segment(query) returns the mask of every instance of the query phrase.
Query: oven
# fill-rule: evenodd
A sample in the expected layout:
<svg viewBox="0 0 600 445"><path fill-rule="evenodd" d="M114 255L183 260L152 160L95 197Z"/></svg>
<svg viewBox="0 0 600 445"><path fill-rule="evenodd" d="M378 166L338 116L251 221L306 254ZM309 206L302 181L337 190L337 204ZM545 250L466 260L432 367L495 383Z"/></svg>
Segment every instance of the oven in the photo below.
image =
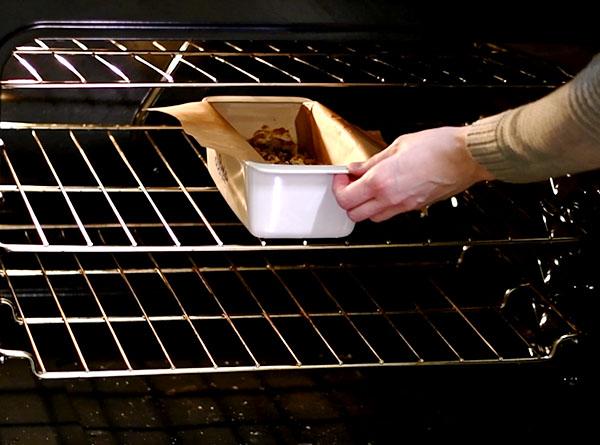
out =
<svg viewBox="0 0 600 445"><path fill-rule="evenodd" d="M319 101L358 127L379 132L389 142L402 133L443 125L459 125L539 97L570 79L595 48L584 32L567 32L532 43L531 34L518 27L513 35L501 26L448 38L442 10L428 22L421 10L377 1L369 12L355 3L342 12L330 1L286 8L264 1L236 7L235 21L224 19L228 8L152 2L153 6L101 6L91 1L77 10L47 11L47 22L29 17L35 7L4 18L8 30L1 41L0 162L0 442L75 443L395 443L402 437L455 434L459 437L530 435L536 437L591 428L591 415L584 406L594 383L589 366L596 346L593 318L599 302L595 232L600 206L598 175L593 172L524 185L484 182L425 211L403 214L383 223L360 222L350 236L340 239L257 239L248 232L227 206L207 171L205 148L183 132L177 121L148 109L221 95L302 96Z"/></svg>

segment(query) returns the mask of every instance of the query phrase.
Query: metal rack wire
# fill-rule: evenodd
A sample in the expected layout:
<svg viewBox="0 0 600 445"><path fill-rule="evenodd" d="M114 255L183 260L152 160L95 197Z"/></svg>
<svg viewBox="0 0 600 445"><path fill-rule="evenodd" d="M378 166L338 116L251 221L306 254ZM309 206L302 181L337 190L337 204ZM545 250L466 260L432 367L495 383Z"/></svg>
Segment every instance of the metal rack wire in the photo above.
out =
<svg viewBox="0 0 600 445"><path fill-rule="evenodd" d="M79 254L44 257L38 254L10 254L3 257L0 272L2 303L12 308L14 318L23 328L25 350L0 350L6 356L28 358L38 376L45 378L90 377L369 366L395 366L536 361L552 358L559 343L576 335L577 329L529 283L520 282L515 270L500 255L489 255L485 248L462 258L458 266L439 261L410 264L394 263L367 265L353 262L300 264L266 256L243 260L224 255L207 260L207 256L158 256L147 253L132 260L130 255L101 254L90 256ZM515 305L529 306L533 321L523 311L510 308ZM449 279L448 272L461 274L461 280Z"/></svg>
<svg viewBox="0 0 600 445"><path fill-rule="evenodd" d="M486 185L433 207L428 215L406 215L376 228L368 224L360 225L351 236L341 242L333 240L261 240L251 236L232 213L214 185L206 168L203 149L179 129L157 126L142 127L5 124L0 169L3 217L0 223L0 246L11 251L76 252L121 251L208 251L371 248L396 246L506 244L538 241L547 242L572 242L580 235L576 227L563 217L546 215L542 203L556 198L549 187L544 192L520 197L517 203L497 186ZM106 241L101 241L96 233L101 233ZM445 224L434 224L443 219Z"/></svg>
<svg viewBox="0 0 600 445"><path fill-rule="evenodd" d="M15 49L7 65L8 70L18 74L2 79L2 89L84 88L221 87L251 85L274 86L279 85L303 87L318 86L375 86L379 85L422 86L427 85L450 86L553 86L569 80L570 75L557 67L525 58L491 45L477 45L460 52L412 52L404 46L390 43L270 41L185 41L69 39L49 39L39 39Z"/></svg>

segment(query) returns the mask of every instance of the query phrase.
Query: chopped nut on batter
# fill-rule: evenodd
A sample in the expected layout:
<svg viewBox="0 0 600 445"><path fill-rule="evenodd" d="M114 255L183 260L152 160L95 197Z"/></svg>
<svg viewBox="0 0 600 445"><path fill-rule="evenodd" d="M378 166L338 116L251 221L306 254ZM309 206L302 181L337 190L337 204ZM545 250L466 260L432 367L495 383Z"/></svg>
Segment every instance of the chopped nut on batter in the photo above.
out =
<svg viewBox="0 0 600 445"><path fill-rule="evenodd" d="M283 127L274 129L270 129L266 124L259 128L248 141L259 153L266 162L279 164L310 165L318 164L315 157L299 150L297 144L293 141L289 131Z"/></svg>

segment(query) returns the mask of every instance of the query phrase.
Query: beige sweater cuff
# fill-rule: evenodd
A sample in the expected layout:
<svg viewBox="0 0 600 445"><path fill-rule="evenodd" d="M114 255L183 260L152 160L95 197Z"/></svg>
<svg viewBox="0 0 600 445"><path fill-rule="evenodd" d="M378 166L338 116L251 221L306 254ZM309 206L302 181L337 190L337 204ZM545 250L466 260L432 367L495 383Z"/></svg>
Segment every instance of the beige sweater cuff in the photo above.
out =
<svg viewBox="0 0 600 445"><path fill-rule="evenodd" d="M510 172L514 162L506 156L506 152L502 150L498 143L499 136L498 131L499 126L507 112L482 119L471 124L470 129L467 135L467 147L474 159L491 173L497 179L505 179L510 176Z"/></svg>

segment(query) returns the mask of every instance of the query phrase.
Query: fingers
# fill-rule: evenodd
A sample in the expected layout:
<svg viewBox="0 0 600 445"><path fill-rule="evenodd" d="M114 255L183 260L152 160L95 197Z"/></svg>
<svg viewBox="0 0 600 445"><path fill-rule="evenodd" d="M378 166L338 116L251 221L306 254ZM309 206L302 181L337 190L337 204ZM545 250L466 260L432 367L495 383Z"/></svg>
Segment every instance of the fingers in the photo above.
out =
<svg viewBox="0 0 600 445"><path fill-rule="evenodd" d="M335 175L333 183L333 191L339 205L348 212L348 216L356 222L364 220L380 214L390 207L390 195L394 191L388 185L393 182L389 180L390 176L389 171L393 169L388 162L383 162L398 152L400 145L400 138L384 150L376 154L366 161L358 163L352 163L348 165L349 175ZM404 211L400 208L392 214ZM370 175L365 175L368 171Z"/></svg>
<svg viewBox="0 0 600 445"><path fill-rule="evenodd" d="M385 210L385 205L375 199L370 200L365 202L358 206L351 209L347 212L350 219L356 222L363 221L369 219L372 215L380 213Z"/></svg>
<svg viewBox="0 0 600 445"><path fill-rule="evenodd" d="M336 194L341 191L351 183L351 179L349 175L347 174L335 174L333 180L333 188L334 194Z"/></svg>
<svg viewBox="0 0 600 445"><path fill-rule="evenodd" d="M378 153L366 161L359 163L352 163L348 165L349 175L345 175L347 179L334 179L334 193L339 205L346 210L352 209L360 205L373 198L377 190L371 185L369 180L364 176L367 171L372 170L375 166L391 156L396 151L391 145L388 149ZM358 179L353 181L352 176Z"/></svg>
<svg viewBox="0 0 600 445"><path fill-rule="evenodd" d="M372 187L367 186L365 183L365 178L360 178L354 181L347 175L335 175L333 183L333 190L338 203L343 209L348 210L352 209L366 202L373 198L375 192Z"/></svg>
<svg viewBox="0 0 600 445"><path fill-rule="evenodd" d="M417 208L408 200L391 207L375 199L369 201L347 212L349 216L353 221L358 222L369 219L374 222L381 222L401 213L408 212Z"/></svg>
<svg viewBox="0 0 600 445"><path fill-rule="evenodd" d="M389 208L387 208L380 212L369 216L369 219L374 222L381 222L386 220L394 216L414 209L410 208L404 204L402 204Z"/></svg>

